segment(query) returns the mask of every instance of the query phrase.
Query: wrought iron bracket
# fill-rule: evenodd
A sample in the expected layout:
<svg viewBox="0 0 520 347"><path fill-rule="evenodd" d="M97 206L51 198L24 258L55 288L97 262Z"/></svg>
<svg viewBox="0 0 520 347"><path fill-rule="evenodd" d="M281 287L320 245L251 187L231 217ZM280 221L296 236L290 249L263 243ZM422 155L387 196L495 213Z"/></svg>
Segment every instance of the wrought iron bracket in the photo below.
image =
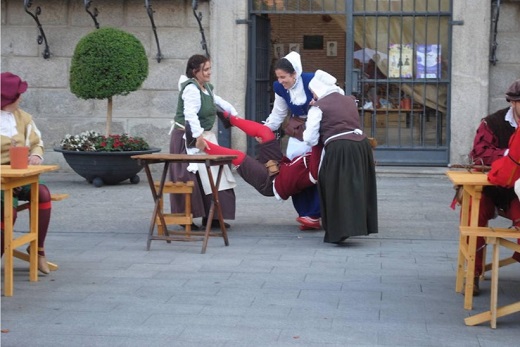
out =
<svg viewBox="0 0 520 347"><path fill-rule="evenodd" d="M496 54L498 46L497 38L498 28L498 23L500 10L500 6L501 0L492 0L491 9L491 31L490 46L490 50L489 61L495 66L498 60Z"/></svg>
<svg viewBox="0 0 520 347"><path fill-rule="evenodd" d="M155 23L154 24L153 14L154 12L150 3L152 1L148 0L145 0L145 4L146 10L151 22L152 28L154 34L158 52L156 55L156 60L157 58L158 63L160 63L163 57L162 53L161 52L159 41L157 33L157 29Z"/></svg>
<svg viewBox="0 0 520 347"><path fill-rule="evenodd" d="M37 6L34 15L32 12L28 11L32 4L32 0L24 0L24 6L25 12L29 14L35 21L37 25L39 32L37 39L37 41L38 45L45 44L45 48L42 54L43 58L46 59L50 58L50 51L46 37L42 26L40 22L38 17L41 13L41 9L40 6Z"/></svg>
<svg viewBox="0 0 520 347"><path fill-rule="evenodd" d="M198 7L198 0L193 0L192 3L193 14L195 17L198 23L201 35L201 41L202 49L206 52L206 56L210 58L209 50L208 52L207 44L202 23L202 13L199 11L198 13L196 12Z"/></svg>
<svg viewBox="0 0 520 347"><path fill-rule="evenodd" d="M93 12L92 13L89 9L92 1L90 0L84 0L85 11L90 15L94 22L96 29L99 29L100 26L97 20L98 12L97 8L94 8Z"/></svg>
<svg viewBox="0 0 520 347"><path fill-rule="evenodd" d="M251 22L251 20L245 19L238 19L234 22L237 24L250 24Z"/></svg>

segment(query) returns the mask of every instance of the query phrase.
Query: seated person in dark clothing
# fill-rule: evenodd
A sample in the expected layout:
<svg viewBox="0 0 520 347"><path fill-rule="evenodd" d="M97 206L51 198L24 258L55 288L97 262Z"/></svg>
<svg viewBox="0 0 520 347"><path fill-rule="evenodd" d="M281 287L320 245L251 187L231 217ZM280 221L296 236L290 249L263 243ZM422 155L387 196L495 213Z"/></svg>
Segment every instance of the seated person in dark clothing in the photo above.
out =
<svg viewBox="0 0 520 347"><path fill-rule="evenodd" d="M520 79L513 82L506 93L506 100L510 105L482 119L475 135L470 156L474 163L491 166L497 161L509 155L509 143L520 122ZM480 204L478 226L487 226L489 221L496 217L497 209L502 210L506 218L511 220L514 227L520 227L520 201L512 187L485 186L483 190ZM484 255L483 248L487 242L483 237L477 237L477 249L475 257L475 268L473 289L475 295L479 294L479 277L483 272L483 259ZM520 253L514 252L512 258L520 263Z"/></svg>

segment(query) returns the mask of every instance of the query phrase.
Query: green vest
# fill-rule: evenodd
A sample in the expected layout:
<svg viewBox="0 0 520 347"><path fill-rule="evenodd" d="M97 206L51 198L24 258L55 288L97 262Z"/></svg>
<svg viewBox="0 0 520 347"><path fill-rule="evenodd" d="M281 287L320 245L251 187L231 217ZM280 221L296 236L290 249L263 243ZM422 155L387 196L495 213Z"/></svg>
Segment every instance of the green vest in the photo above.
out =
<svg viewBox="0 0 520 347"><path fill-rule="evenodd" d="M216 107L213 96L213 86L207 82L204 87L209 91L208 95L202 91L198 83L193 79L189 79L181 85L181 89L179 93L178 103L176 112L175 121L183 125L185 124L184 105L184 101L182 98L182 94L187 85L192 84L196 85L200 92L201 98L201 107L198 113L198 117L202 128L206 131L211 130L214 124L216 116ZM179 128L177 125L174 127Z"/></svg>

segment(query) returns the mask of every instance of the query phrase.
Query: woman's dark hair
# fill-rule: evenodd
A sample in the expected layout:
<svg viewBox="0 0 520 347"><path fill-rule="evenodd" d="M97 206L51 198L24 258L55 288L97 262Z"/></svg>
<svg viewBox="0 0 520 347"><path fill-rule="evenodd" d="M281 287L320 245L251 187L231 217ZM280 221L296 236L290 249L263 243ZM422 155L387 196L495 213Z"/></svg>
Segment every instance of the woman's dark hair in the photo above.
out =
<svg viewBox="0 0 520 347"><path fill-rule="evenodd" d="M203 55L202 55L197 54L190 57L187 63L186 72L186 76L189 78L193 78L195 77L195 73L199 71L200 70L202 65L208 61L209 61L209 58Z"/></svg>
<svg viewBox="0 0 520 347"><path fill-rule="evenodd" d="M295 70L293 66L289 60L285 58L282 58L278 60L275 66L275 70L282 70L290 74L292 74L296 71Z"/></svg>

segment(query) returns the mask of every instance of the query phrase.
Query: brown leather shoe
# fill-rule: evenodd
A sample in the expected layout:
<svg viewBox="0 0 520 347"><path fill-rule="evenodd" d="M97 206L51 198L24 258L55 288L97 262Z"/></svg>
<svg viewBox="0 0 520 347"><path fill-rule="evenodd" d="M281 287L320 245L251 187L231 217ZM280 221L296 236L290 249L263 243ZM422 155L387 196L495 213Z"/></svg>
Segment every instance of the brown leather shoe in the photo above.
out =
<svg viewBox="0 0 520 347"><path fill-rule="evenodd" d="M50 269L48 266L47 261L45 256L38 255L38 270L43 273L45 274L49 274L50 273Z"/></svg>
<svg viewBox="0 0 520 347"><path fill-rule="evenodd" d="M44 274L49 274L51 270L50 269L48 266L47 261L45 256L42 256L38 254L38 270ZM29 255L30 253L30 246L28 246L26 250Z"/></svg>

